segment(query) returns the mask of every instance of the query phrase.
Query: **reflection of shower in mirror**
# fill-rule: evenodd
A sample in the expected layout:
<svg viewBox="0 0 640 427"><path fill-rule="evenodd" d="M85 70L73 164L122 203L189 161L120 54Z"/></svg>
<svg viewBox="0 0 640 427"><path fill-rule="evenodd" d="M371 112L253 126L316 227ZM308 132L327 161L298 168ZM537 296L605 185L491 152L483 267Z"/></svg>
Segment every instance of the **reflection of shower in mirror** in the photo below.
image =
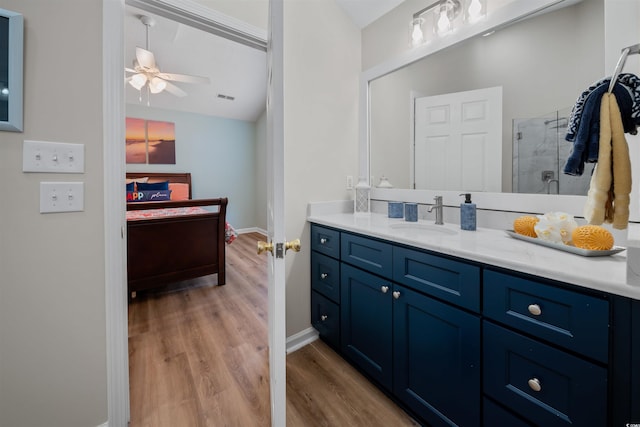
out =
<svg viewBox="0 0 640 427"><path fill-rule="evenodd" d="M571 143L565 140L570 108L566 108L539 117L513 120L513 192L520 193L555 194L576 195L587 195L593 164L587 164L583 176L571 176L562 174L562 169L571 149Z"/></svg>

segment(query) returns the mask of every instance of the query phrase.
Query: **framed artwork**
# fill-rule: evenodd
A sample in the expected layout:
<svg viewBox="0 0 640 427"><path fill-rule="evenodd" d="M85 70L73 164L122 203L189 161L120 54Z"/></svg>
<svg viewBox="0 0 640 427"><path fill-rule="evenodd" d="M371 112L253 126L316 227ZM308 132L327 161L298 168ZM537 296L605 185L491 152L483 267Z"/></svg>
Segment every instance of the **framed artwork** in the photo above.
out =
<svg viewBox="0 0 640 427"><path fill-rule="evenodd" d="M126 164L176 164L175 147L175 123L171 122L157 121L128 117L126 120Z"/></svg>
<svg viewBox="0 0 640 427"><path fill-rule="evenodd" d="M21 132L23 128L23 52L24 20L21 14L0 8L0 130Z"/></svg>

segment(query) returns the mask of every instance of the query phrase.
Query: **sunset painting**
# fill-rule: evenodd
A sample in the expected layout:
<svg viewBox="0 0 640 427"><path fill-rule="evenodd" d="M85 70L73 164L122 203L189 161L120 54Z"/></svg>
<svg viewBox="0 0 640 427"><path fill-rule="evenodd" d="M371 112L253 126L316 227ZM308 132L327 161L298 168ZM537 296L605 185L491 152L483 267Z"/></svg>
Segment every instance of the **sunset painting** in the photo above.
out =
<svg viewBox="0 0 640 427"><path fill-rule="evenodd" d="M126 118L126 162L138 164L176 164L175 149L175 124L171 122L154 121L135 118Z"/></svg>

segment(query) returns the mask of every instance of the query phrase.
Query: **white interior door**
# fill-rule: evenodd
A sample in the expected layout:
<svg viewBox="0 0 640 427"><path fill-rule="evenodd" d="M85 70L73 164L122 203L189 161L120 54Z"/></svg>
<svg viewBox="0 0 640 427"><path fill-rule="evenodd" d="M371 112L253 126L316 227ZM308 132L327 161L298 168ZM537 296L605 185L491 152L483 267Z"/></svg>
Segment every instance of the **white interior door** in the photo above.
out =
<svg viewBox="0 0 640 427"><path fill-rule="evenodd" d="M283 74L283 0L269 0L269 39L267 55L268 73L267 116L267 189L268 217L267 221L268 241L276 244L285 242L284 179L284 111ZM269 347L271 407L271 425L276 427L286 426L286 316L285 269L284 250L281 245L279 251L277 247L269 257L268 267L269 277L268 297L269 301Z"/></svg>
<svg viewBox="0 0 640 427"><path fill-rule="evenodd" d="M502 87L491 88L418 98L415 102L414 160L414 187L420 189L483 191L500 192L502 185Z"/></svg>

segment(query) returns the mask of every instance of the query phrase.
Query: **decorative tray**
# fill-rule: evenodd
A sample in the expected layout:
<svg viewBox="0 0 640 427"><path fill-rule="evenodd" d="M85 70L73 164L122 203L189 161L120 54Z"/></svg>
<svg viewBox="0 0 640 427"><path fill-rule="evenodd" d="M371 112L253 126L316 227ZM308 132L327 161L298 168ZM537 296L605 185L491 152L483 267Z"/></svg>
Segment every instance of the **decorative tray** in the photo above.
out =
<svg viewBox="0 0 640 427"><path fill-rule="evenodd" d="M569 245L559 244L543 240L538 238L534 238L516 233L511 230L506 230L506 233L513 238L544 246L563 251L587 257L592 257L607 256L615 254L625 250L626 248L618 246L614 246L611 250L592 250L584 249Z"/></svg>

